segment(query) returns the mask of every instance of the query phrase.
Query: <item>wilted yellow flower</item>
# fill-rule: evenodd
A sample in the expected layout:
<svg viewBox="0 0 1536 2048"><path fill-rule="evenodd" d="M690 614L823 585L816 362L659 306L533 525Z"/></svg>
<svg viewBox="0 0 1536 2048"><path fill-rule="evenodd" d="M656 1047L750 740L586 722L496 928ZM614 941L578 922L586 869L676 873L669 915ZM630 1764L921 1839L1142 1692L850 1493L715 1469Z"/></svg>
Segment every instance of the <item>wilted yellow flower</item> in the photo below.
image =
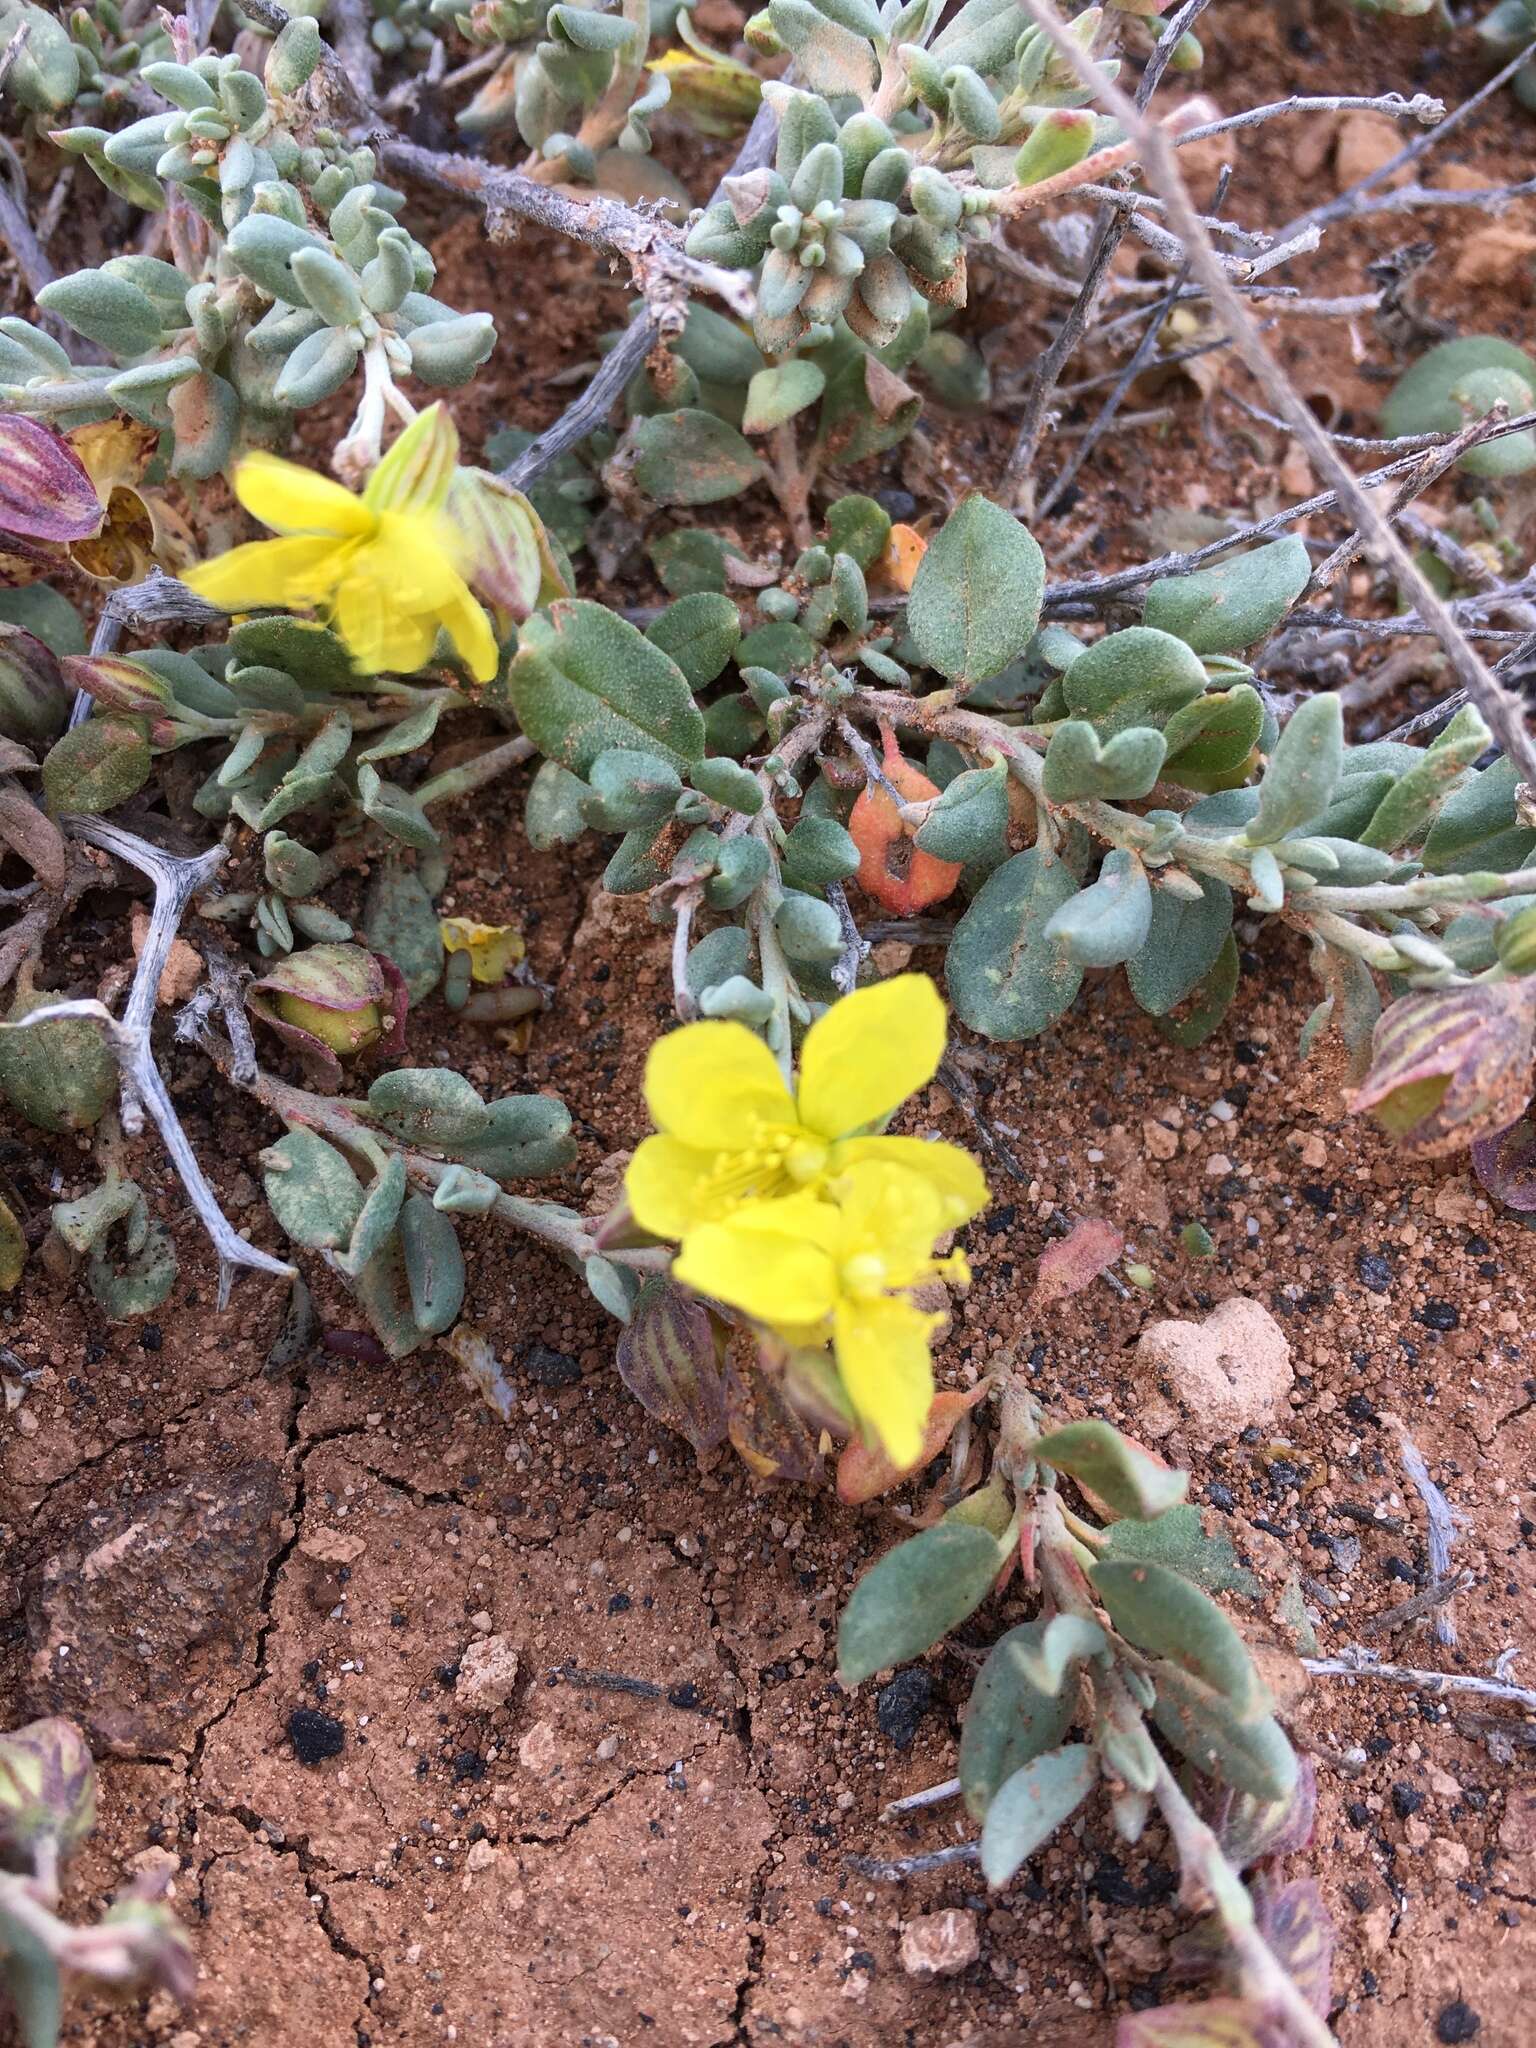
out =
<svg viewBox="0 0 1536 2048"><path fill-rule="evenodd" d="M930 978L913 974L893 978L839 1000L810 1028L802 1048L798 1089L792 1095L764 1041L743 1024L718 1019L690 1024L653 1044L646 1063L645 1098L659 1134L642 1141L627 1171L626 1192L638 1222L660 1237L680 1238L700 1224L718 1222L739 1205L819 1189L829 1177L867 1158L902 1166L932 1188L948 1218L936 1228L952 1228L986 1203L985 1179L972 1157L954 1145L873 1135L907 1097L931 1081L945 1047L946 1023L943 1002Z"/></svg>
<svg viewBox="0 0 1536 2048"><path fill-rule="evenodd" d="M677 15L676 29L686 48L671 50L645 67L668 80L673 105L689 116L703 134L720 137L734 136L751 123L761 98L761 81L750 67L704 43L692 28L686 9Z"/></svg>
<svg viewBox="0 0 1536 2048"><path fill-rule="evenodd" d="M491 622L466 581L470 550L445 510L458 456L458 434L450 416L439 403L416 417L377 466L360 497L329 479L266 452L249 455L236 467L235 490L244 508L281 537L244 545L186 573L189 587L228 612L268 606L323 610L363 671L413 673L430 661L440 631L445 632L476 681L490 681L497 671L498 650Z"/></svg>
<svg viewBox="0 0 1536 2048"><path fill-rule="evenodd" d="M943 1317L921 1311L902 1293L936 1277L969 1280L964 1254L935 1258L934 1243L957 1222L953 1201L931 1182L881 1158L864 1158L836 1176L822 1196L808 1193L738 1207L724 1222L704 1224L687 1234L673 1270L679 1281L742 1311L797 1344L831 1341L842 1385L856 1416L878 1439L892 1463L902 1470L917 1461L934 1389L929 1343Z"/></svg>
<svg viewBox="0 0 1536 2048"><path fill-rule="evenodd" d="M501 983L511 968L524 960L526 949L520 930L514 925L486 925L461 916L440 919L439 931L446 950L450 953L463 951L469 955L471 976L476 983L489 986Z"/></svg>

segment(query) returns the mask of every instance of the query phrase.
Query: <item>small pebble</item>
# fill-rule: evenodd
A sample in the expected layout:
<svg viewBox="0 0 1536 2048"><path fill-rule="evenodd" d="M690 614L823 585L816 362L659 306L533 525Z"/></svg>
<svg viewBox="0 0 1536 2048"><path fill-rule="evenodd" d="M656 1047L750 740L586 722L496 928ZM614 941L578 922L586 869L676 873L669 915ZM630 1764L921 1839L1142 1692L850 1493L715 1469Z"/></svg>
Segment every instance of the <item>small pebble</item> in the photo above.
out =
<svg viewBox="0 0 1536 2048"><path fill-rule="evenodd" d="M1384 1294L1390 1290L1393 1278L1392 1268L1387 1260L1379 1254L1363 1252L1357 1255L1356 1266L1359 1279L1366 1288L1375 1293Z"/></svg>
<svg viewBox="0 0 1536 2048"><path fill-rule="evenodd" d="M344 1725L336 1718L312 1708L299 1707L289 1715L286 1731L300 1765L313 1766L342 1752L345 1736Z"/></svg>
<svg viewBox="0 0 1536 2048"><path fill-rule="evenodd" d="M900 1672L877 1694L876 1715L878 1726L899 1750L909 1748L931 1703L932 1683L929 1673L913 1666Z"/></svg>

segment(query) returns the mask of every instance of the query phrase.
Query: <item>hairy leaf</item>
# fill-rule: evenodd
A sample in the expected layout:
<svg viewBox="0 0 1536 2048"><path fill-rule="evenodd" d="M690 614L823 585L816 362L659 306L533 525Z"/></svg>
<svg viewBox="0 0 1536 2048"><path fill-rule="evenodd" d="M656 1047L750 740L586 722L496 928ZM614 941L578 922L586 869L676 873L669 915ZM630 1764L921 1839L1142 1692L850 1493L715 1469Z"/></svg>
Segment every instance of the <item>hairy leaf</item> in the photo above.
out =
<svg viewBox="0 0 1536 2048"><path fill-rule="evenodd" d="M1028 644L1038 623L1045 573L1043 554L1027 527L990 500L978 494L968 497L949 518L926 550L914 581L907 611L908 628L925 662L959 686L969 686L997 676Z"/></svg>
<svg viewBox="0 0 1536 2048"><path fill-rule="evenodd" d="M1003 1549L991 1531L970 1523L947 1520L899 1544L860 1578L843 1613L838 1636L839 1670L846 1684L855 1684L880 1669L920 1655L966 1618L988 1594L1003 1562Z"/></svg>

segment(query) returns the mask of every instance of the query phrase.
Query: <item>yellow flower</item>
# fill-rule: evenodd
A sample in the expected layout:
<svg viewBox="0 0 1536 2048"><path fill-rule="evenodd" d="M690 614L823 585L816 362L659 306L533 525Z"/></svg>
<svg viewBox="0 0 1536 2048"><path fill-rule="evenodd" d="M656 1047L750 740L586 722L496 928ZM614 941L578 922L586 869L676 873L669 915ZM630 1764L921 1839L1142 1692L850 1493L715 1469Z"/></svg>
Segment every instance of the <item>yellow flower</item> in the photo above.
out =
<svg viewBox="0 0 1536 2048"><path fill-rule="evenodd" d="M281 537L240 546L184 575L190 588L228 612L268 606L323 609L363 671L413 673L430 661L440 630L445 632L476 681L492 680L499 653L491 623L462 574L467 550L445 510L458 454L457 429L440 403L416 417L375 469L360 498L330 479L267 453L251 453L236 467L235 492L246 510Z"/></svg>
<svg viewBox="0 0 1536 2048"><path fill-rule="evenodd" d="M931 1187L946 1212L943 1230L976 1213L987 1202L985 1180L975 1161L957 1146L914 1139L859 1135L881 1125L913 1093L931 1081L943 1053L946 1031L944 1004L930 978L915 974L896 977L838 1000L809 1030L802 1049L798 1090L792 1096L763 1040L741 1023L716 1019L687 1025L651 1046L645 1073L646 1101L658 1133L640 1144L625 1177L630 1206L642 1227L661 1237L681 1239L698 1225L719 1221L737 1206L819 1189L831 1176L866 1158L902 1166Z"/></svg>
<svg viewBox="0 0 1536 2048"><path fill-rule="evenodd" d="M463 951L469 954L472 979L479 984L496 985L502 983L510 969L524 959L527 949L517 926L486 925L464 917L450 917L439 920L439 932L448 953Z"/></svg>
<svg viewBox="0 0 1536 2048"><path fill-rule="evenodd" d="M677 1279L775 1329L795 1344L831 1339L842 1384L857 1417L879 1440L893 1464L903 1470L917 1461L934 1389L928 1342L943 1317L922 1312L900 1292L939 1276L969 1280L964 1254L936 1260L933 1242L958 1221L951 1202L937 1186L898 1164L868 1157L848 1167L829 1186L835 1202L807 1193L740 1207L722 1222L704 1224L689 1233L672 1268Z"/></svg>
<svg viewBox="0 0 1536 2048"><path fill-rule="evenodd" d="M669 81L673 105L692 118L694 125L707 136L728 137L739 133L752 121L761 97L761 82L752 69L703 41L692 28L686 9L677 14L676 29L686 48L670 50L645 67Z"/></svg>

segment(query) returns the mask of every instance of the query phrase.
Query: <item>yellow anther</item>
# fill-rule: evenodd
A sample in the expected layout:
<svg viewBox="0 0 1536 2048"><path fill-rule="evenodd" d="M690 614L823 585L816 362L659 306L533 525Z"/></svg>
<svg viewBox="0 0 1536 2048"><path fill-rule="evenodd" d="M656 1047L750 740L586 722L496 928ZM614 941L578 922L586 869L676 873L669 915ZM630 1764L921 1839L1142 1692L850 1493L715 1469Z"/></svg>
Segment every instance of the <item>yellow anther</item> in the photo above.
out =
<svg viewBox="0 0 1536 2048"><path fill-rule="evenodd" d="M885 1260L878 1253L861 1253L844 1262L841 1273L844 1290L853 1297L866 1300L878 1297L883 1292L886 1282L887 1272Z"/></svg>
<svg viewBox="0 0 1536 2048"><path fill-rule="evenodd" d="M812 1139L801 1138L790 1145L784 1159L785 1169L792 1180L803 1186L816 1181L825 1171L829 1162L830 1152L827 1146Z"/></svg>

